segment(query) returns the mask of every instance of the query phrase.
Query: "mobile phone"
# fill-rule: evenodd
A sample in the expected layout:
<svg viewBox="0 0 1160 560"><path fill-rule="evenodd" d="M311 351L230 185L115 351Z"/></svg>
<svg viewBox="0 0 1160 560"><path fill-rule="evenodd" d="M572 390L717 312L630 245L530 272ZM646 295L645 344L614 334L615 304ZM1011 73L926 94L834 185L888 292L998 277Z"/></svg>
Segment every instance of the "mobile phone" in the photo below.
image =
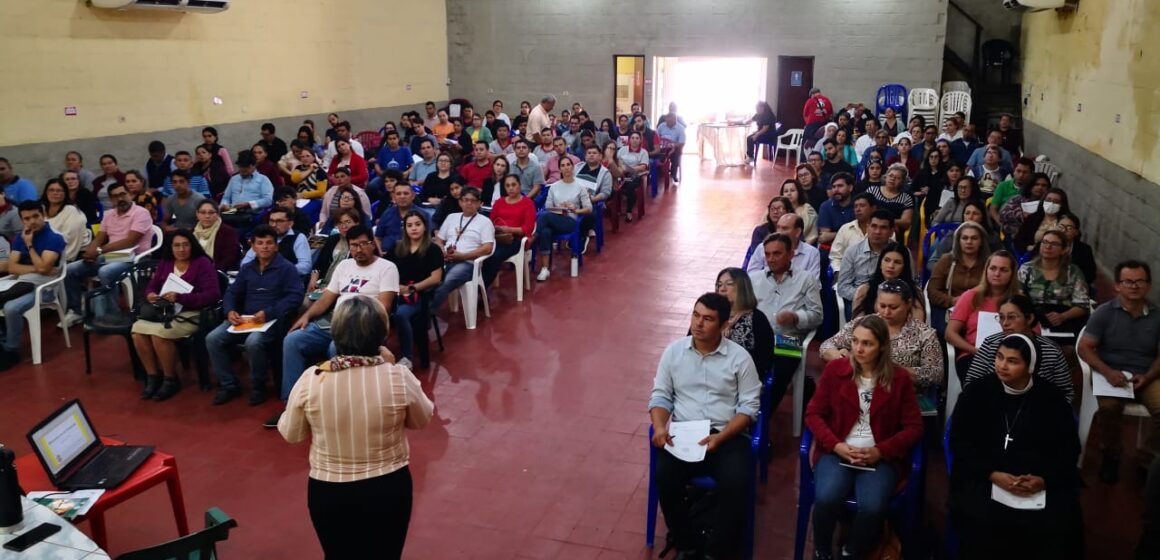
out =
<svg viewBox="0 0 1160 560"><path fill-rule="evenodd" d="M17 552L21 552L40 542L61 530L59 525L48 523L44 523L34 528L4 544L3 548Z"/></svg>

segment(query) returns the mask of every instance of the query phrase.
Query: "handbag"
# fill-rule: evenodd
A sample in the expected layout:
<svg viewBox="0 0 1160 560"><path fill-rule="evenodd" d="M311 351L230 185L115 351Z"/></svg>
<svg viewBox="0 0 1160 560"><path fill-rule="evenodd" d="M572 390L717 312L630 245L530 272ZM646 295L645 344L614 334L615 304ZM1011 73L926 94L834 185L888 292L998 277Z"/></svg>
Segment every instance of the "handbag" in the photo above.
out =
<svg viewBox="0 0 1160 560"><path fill-rule="evenodd" d="M178 316L174 302L159 298L154 303L143 302L139 305L135 314L137 319L152 322L162 323L165 328L171 328L173 322L184 322L196 324L199 322L195 319Z"/></svg>

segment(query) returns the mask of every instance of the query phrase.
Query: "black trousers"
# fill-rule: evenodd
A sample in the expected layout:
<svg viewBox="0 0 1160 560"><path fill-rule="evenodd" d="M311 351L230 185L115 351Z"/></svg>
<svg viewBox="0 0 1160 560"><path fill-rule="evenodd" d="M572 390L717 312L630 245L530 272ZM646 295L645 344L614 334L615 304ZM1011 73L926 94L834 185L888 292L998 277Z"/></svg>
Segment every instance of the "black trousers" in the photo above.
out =
<svg viewBox="0 0 1160 560"><path fill-rule="evenodd" d="M717 484L717 514L713 531L708 544L708 553L717 557L740 541L740 530L744 520L746 500L746 492L754 491L750 486L750 470L752 463L750 441L747 436L735 436L726 442L714 452L708 453L703 461L696 463L683 462L662 449L657 454L656 480L660 504L668 529L678 550L688 550L695 547L696 541L689 523L689 512L685 497L687 485L690 479L700 476L711 476Z"/></svg>
<svg viewBox="0 0 1160 560"><path fill-rule="evenodd" d="M1144 491L1144 498L1145 506L1143 516L1140 540L1137 547L1135 560L1151 560L1160 557L1160 456L1151 463Z"/></svg>
<svg viewBox="0 0 1160 560"><path fill-rule="evenodd" d="M340 483L324 482L311 478L308 482L308 506L312 522L327 560L363 559L368 558L395 559L401 558L412 510L412 479L408 466L389 474L355 482Z"/></svg>
<svg viewBox="0 0 1160 560"><path fill-rule="evenodd" d="M777 140L778 135L776 130L770 130L761 135L753 134L746 138L747 148L747 154L749 158L756 159L756 148L758 144L775 144Z"/></svg>
<svg viewBox="0 0 1160 560"><path fill-rule="evenodd" d="M638 177L629 180L625 180L620 189L618 194L624 198L624 210L626 214L631 214L635 211L637 194L637 190L642 182L642 178Z"/></svg>

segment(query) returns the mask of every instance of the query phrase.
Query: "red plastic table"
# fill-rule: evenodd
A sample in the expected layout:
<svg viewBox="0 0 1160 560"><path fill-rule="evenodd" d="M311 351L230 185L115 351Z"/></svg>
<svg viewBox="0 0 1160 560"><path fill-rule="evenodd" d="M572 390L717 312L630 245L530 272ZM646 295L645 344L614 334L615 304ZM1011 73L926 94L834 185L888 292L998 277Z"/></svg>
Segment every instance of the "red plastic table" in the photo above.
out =
<svg viewBox="0 0 1160 560"><path fill-rule="evenodd" d="M175 457L156 450L126 481L116 488L107 489L87 513L72 520L74 524L89 520L93 539L101 549L108 550L104 515L105 511L163 482L167 486L179 536L184 536L190 533ZM55 489L43 467L34 455L30 454L18 458L15 462L20 483L25 492ZM108 438L102 438L104 445L123 445L123 442Z"/></svg>

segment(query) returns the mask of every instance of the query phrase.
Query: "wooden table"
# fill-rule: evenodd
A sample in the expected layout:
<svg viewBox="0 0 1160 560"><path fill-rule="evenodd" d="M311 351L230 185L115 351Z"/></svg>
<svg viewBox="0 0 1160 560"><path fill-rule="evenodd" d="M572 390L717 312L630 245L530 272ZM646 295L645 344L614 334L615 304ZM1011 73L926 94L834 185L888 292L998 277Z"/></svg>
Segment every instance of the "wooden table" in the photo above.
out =
<svg viewBox="0 0 1160 560"><path fill-rule="evenodd" d="M76 524L86 520L90 522L93 539L101 549L109 549L103 512L163 482L167 485L179 536L184 536L190 533L175 457L156 450L126 481L116 488L107 489L87 513L72 520ZM21 487L27 492L56 490L41 464L34 455L30 454L18 458L15 462ZM123 442L108 438L101 438L104 445L123 445Z"/></svg>
<svg viewBox="0 0 1160 560"><path fill-rule="evenodd" d="M35 558L51 558L55 560L108 560L109 556L85 534L47 507L39 504L26 497L22 497L24 519L20 529L14 533L0 535L0 545L10 541L43 523L49 523L60 526L61 530L22 552L0 549L0 560L29 560Z"/></svg>

